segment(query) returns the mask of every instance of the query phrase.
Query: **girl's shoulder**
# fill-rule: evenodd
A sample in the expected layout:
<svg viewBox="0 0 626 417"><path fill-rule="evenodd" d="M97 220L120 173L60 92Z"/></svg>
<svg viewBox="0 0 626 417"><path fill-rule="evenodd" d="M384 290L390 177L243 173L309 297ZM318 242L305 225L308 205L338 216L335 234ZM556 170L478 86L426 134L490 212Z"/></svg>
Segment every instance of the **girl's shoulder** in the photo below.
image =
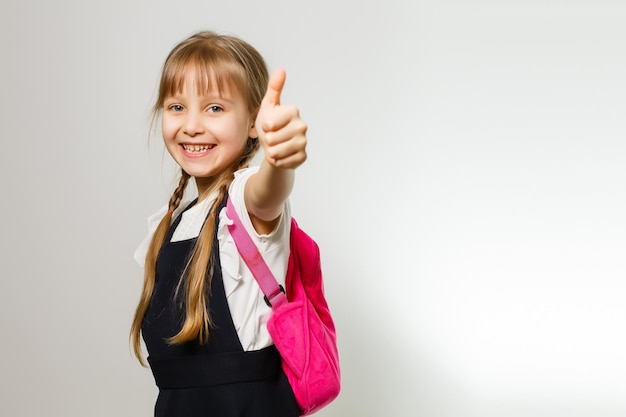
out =
<svg viewBox="0 0 626 417"><path fill-rule="evenodd" d="M243 188L247 180L254 174L258 172L260 166L249 166L239 170L234 173L234 178L229 187L229 194L233 195L233 192L239 192L239 188Z"/></svg>

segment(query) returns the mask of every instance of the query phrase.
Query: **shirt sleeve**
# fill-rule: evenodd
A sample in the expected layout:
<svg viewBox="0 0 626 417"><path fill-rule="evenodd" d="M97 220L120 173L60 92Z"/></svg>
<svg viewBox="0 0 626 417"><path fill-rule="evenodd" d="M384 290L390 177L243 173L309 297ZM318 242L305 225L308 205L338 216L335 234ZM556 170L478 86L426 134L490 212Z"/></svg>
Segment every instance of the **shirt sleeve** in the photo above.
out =
<svg viewBox="0 0 626 417"><path fill-rule="evenodd" d="M143 268L145 264L145 260L150 244L150 243L158 225L163 218L167 212L167 205L165 205L155 213L148 217L147 224L148 222L148 232L140 244L137 248L134 253L134 258L137 263Z"/></svg>
<svg viewBox="0 0 626 417"><path fill-rule="evenodd" d="M262 235L258 234L254 228L246 207L244 197L244 191L247 180L253 175L259 171L259 166L252 167L240 170L235 173L235 178L229 188L229 195L236 211L247 231L251 235L255 241L270 241L269 246L284 243L285 231L289 237L291 216L290 207L288 201L285 202L280 219L273 231L268 234Z"/></svg>
<svg viewBox="0 0 626 417"><path fill-rule="evenodd" d="M160 222L167 213L168 206L167 204L163 206L156 212L149 216L147 220L148 228L148 232L135 251L133 257L138 264L143 268L145 264L145 260L153 236ZM187 201L183 201L173 213L172 218L174 218L191 202Z"/></svg>

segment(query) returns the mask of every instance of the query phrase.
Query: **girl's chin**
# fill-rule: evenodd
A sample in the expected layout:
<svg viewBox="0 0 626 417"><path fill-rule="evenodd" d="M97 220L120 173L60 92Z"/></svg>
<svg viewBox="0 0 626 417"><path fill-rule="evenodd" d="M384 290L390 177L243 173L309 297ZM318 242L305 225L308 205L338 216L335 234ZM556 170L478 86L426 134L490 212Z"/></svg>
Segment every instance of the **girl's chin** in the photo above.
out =
<svg viewBox="0 0 626 417"><path fill-rule="evenodd" d="M191 176L198 179L209 179L214 177L218 174L216 172L210 171L205 168L206 169L198 169L186 168L183 166L181 166L182 169Z"/></svg>

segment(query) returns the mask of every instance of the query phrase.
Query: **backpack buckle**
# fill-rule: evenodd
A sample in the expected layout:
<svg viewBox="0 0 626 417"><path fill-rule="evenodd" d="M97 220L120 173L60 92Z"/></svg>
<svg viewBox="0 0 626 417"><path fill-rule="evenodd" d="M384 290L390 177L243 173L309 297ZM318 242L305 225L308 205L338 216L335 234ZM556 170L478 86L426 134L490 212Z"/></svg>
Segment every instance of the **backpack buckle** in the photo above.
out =
<svg viewBox="0 0 626 417"><path fill-rule="evenodd" d="M279 290L276 292L270 295L270 298L268 298L265 294L264 297L263 297L266 304L270 307L272 307L272 305L270 301L271 300L273 299L282 292L284 294L286 294L284 287L281 285L279 285Z"/></svg>

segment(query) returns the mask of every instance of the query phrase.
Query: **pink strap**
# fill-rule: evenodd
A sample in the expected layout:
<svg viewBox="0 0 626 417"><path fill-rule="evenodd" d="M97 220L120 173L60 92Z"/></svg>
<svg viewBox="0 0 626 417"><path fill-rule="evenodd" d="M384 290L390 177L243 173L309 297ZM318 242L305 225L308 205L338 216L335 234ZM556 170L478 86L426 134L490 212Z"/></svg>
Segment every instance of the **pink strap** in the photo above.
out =
<svg viewBox="0 0 626 417"><path fill-rule="evenodd" d="M226 204L227 216L234 224L228 225L229 231L235 243L242 258L252 273L265 297L266 302L274 309L281 305L287 301L284 290L278 283L246 230L237 213L229 197Z"/></svg>

